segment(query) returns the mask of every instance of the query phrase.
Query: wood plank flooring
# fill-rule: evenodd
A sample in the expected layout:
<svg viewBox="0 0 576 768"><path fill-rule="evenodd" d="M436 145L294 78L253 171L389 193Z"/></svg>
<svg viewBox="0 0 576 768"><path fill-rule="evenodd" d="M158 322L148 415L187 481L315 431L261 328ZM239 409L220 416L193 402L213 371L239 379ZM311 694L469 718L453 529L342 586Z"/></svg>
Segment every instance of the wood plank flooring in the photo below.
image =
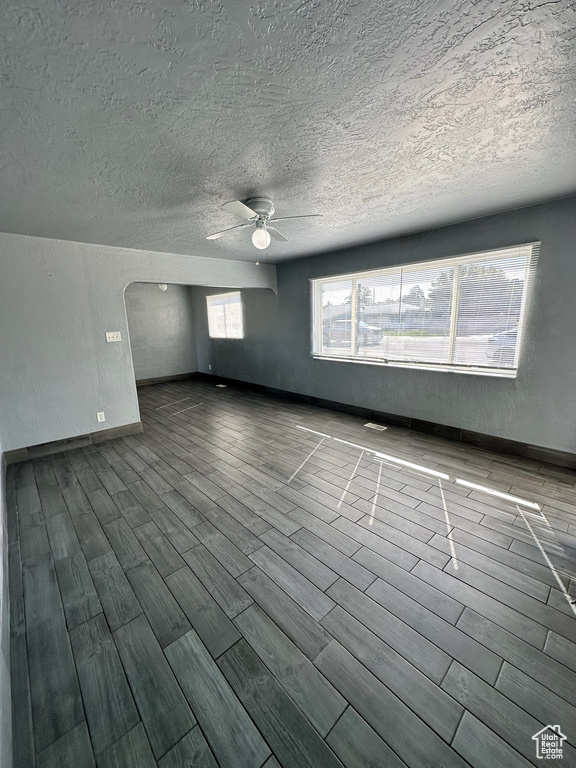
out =
<svg viewBox="0 0 576 768"><path fill-rule="evenodd" d="M183 381L144 387L139 392L144 433L14 465L8 474L14 744L16 768L142 768L190 766L201 768L450 768L539 765L532 736L546 726L559 724L566 737L562 766L576 765L576 481L575 473L392 427L381 433L364 428L364 419L205 382ZM523 498L520 503L492 492Z"/></svg>

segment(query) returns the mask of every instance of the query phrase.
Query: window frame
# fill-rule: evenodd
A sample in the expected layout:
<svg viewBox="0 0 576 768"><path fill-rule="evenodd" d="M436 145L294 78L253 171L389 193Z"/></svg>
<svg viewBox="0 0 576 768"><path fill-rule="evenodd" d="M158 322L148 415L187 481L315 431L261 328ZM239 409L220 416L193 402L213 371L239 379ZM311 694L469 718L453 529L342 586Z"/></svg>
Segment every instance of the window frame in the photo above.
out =
<svg viewBox="0 0 576 768"><path fill-rule="evenodd" d="M526 322L527 307L531 294L541 243L534 241L509 246L417 262L401 263L380 268L314 278L310 278L311 316L311 357L322 360L435 371L444 371L484 376L516 378ZM327 354L323 349L323 331L324 325L322 299L323 286L344 281L351 281L350 319L356 317L357 284L366 279L419 272L429 269L450 269L455 269L451 300L450 317L449 362L419 361L402 360L391 357L380 358L357 355L352 352L356 347L356 323L351 321L350 348L349 355ZM459 279L462 267L481 262L511 259L513 252L527 249L527 261L524 274L524 285L520 308L514 362L512 367L457 363L453 362L457 333L460 286Z"/></svg>
<svg viewBox="0 0 576 768"><path fill-rule="evenodd" d="M212 294L206 295L206 303L208 330L209 339L244 339L244 314L242 297L242 293L239 289L234 291L228 291L224 293ZM238 297L240 308L240 317L241 331L239 336L228 332L227 314L226 309L231 303L224 301L222 305L224 308L224 317L225 335L214 335L212 331L216 330L211 326L217 321L213 320L211 323L210 310L211 310L210 301L216 299L226 299L230 297Z"/></svg>

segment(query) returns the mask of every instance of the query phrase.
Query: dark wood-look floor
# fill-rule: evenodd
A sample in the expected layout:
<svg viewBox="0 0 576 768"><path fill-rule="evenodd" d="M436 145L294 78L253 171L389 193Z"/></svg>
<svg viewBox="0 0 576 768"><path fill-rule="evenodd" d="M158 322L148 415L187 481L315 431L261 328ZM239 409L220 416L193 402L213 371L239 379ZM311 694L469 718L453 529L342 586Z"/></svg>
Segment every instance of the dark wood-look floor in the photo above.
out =
<svg viewBox="0 0 576 768"><path fill-rule="evenodd" d="M544 726L559 724L565 736L563 766L576 765L576 618L568 596L576 596L576 494L573 473L394 428L375 433L356 417L203 383L179 382L140 389L144 434L16 465L8 472L15 767L64 768L292 767L491 768L538 764L532 736ZM460 479L541 504L541 512L455 482ZM389 456L383 460L354 446L365 446Z"/></svg>

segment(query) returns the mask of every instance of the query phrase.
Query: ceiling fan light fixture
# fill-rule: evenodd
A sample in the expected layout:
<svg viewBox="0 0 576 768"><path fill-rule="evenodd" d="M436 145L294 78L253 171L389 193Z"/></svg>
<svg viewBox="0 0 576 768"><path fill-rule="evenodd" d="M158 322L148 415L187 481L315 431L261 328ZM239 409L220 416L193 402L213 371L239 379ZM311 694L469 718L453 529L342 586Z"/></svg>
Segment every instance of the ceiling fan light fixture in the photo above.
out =
<svg viewBox="0 0 576 768"><path fill-rule="evenodd" d="M310 214L282 217L274 220L275 208L273 202L267 198L249 198L244 202L237 200L224 203L222 208L228 212L244 220L244 223L206 236L208 240L215 240L239 228L255 226L256 228L252 236L253 245L260 250L268 248L272 239L281 242L289 242L287 238L272 225L279 221L290 219L315 218L322 214Z"/></svg>
<svg viewBox="0 0 576 768"><path fill-rule="evenodd" d="M270 245L271 239L270 235L266 229L263 225L258 227L258 224L257 227L253 233L252 238L253 245L258 249L262 250L267 248Z"/></svg>

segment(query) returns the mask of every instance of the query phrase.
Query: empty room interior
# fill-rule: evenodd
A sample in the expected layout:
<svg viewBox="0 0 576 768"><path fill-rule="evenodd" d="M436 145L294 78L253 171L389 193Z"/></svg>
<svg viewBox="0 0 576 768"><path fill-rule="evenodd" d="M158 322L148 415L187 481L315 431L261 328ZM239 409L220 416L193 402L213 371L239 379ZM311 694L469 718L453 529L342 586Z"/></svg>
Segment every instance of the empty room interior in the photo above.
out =
<svg viewBox="0 0 576 768"><path fill-rule="evenodd" d="M95 2L51 0L33 7L16 1L0 8L0 705L0 768L520 768L548 761L576 766L576 17L571 0L517 3L506 0L416 2L279 0Z"/></svg>

